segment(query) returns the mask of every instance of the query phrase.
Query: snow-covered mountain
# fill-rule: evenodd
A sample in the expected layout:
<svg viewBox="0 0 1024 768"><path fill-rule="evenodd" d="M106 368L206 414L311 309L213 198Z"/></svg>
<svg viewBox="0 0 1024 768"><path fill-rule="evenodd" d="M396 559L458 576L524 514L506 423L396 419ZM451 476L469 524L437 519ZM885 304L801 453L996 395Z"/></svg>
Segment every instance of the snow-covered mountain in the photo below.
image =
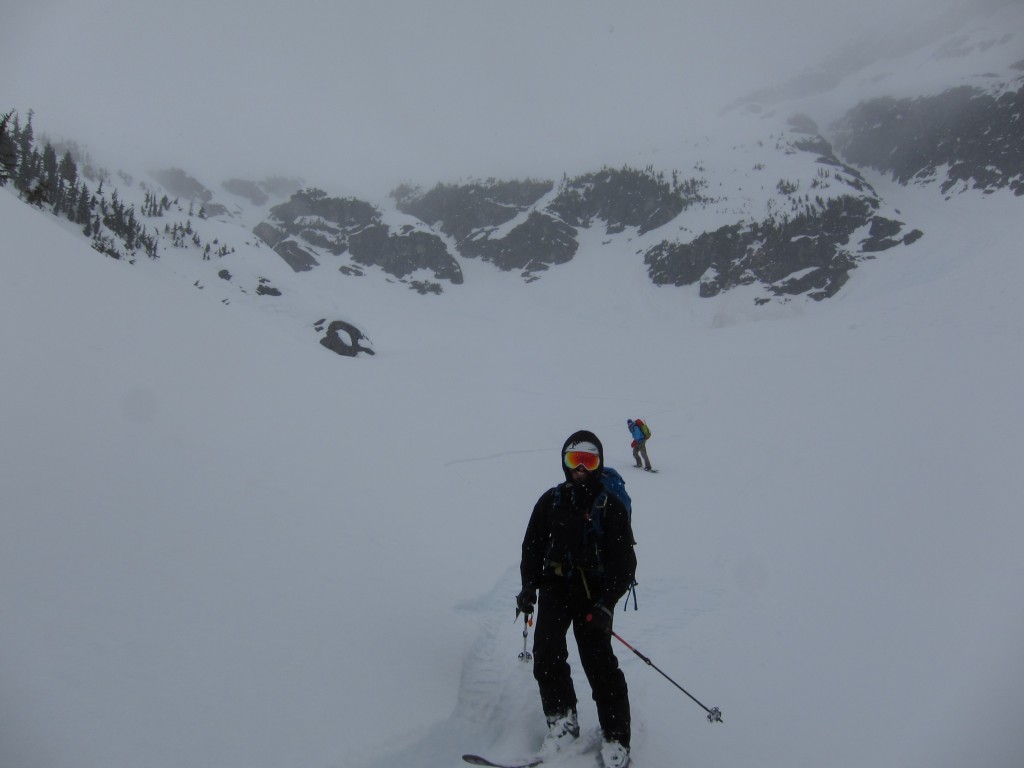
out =
<svg viewBox="0 0 1024 768"><path fill-rule="evenodd" d="M329 180L206 178L196 170L106 171L76 145L57 142L49 176L38 161L35 188L55 206L68 196L56 160L63 152L81 167L82 193L68 218L84 224L97 249L122 259L145 253L173 266L180 276L226 303L252 293L275 305L309 304L308 288L299 289L290 273L316 272L316 287L338 296L344 283L366 279L396 281L422 293L473 289L466 277L469 263L483 262L531 283L574 258L584 246L637 266L654 284L681 287L683 296L708 297L739 289L753 306L832 297L846 284L853 268L879 258L895 258L928 232L905 216L863 176L869 168L908 183L930 184L948 195L971 189L1024 191L1024 105L1024 50L1018 30L1024 23L1020 3L991 2L966 15L953 10L912 33L892 31L878 41L845 51L784 87L739 99L706 133L682 136L677 146L638 151L631 163L570 174L552 168L552 179L441 180L431 190L398 185L387 200L364 200L356 194L331 194ZM349 311L326 299L306 320L322 343L346 355L372 350L372 333ZM109 220L119 207L134 219L127 228Z"/></svg>
<svg viewBox="0 0 1024 768"><path fill-rule="evenodd" d="M456 766L469 750L506 758L531 752L545 727L514 614L520 539L535 498L560 478L558 447L575 428L594 428L627 476L638 543L639 610L619 612L615 629L726 721L719 725L624 647L619 649L632 697L636 766L1016 767L1020 764L1024 623L1022 485L1024 318L1016 294L1024 276L1020 182L1003 129L1021 129L1004 105L1020 94L1021 6L1014 3L892 57L841 70L826 88L742 101L716 130L608 170L576 173L541 190L524 181L460 181L376 201L330 191L330 181L208 181L196 169L157 176L77 164L91 191L130 208L158 243L158 259L128 247L104 222L99 241L82 226L18 199L13 182L0 191L4 272L0 285L0 446L0 523L0 766L18 768L217 766L221 768ZM984 82L964 109L993 117L977 131L1002 148L975 174L954 141L919 165L908 161L918 134L883 128L944 100L970 80ZM647 418L658 475L631 474L626 418ZM627 181L669 191L649 210L625 208ZM834 200L840 229L796 227ZM577 670L584 738L595 738L596 718ZM401 260L423 257L458 267L459 281L428 264L406 272ZM851 162L875 131L894 151ZM821 259L833 247L834 260L773 274L791 255ZM376 353L343 360L320 346L348 342ZM886 82L922 83L911 67L936 78L935 87L887 90ZM548 260L516 261L519 237ZM753 244L779 244L775 259L755 260ZM495 217L465 225L466 209ZM447 205L499 193L484 204ZM593 766L590 753L563 764Z"/></svg>

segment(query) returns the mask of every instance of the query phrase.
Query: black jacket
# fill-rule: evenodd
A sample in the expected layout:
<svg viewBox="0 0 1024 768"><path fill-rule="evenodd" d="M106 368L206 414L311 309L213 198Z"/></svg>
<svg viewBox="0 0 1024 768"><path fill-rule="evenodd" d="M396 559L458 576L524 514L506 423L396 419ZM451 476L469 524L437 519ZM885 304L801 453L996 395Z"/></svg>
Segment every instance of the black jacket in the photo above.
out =
<svg viewBox="0 0 1024 768"><path fill-rule="evenodd" d="M521 575L523 587L536 588L566 580L580 579L594 601L612 608L633 584L636 566L633 535L628 512L619 500L611 494L605 494L606 502L600 513L601 533L593 532L588 522L594 502L602 491L597 472L588 485L574 484L568 481L545 492L535 505L522 545Z"/></svg>

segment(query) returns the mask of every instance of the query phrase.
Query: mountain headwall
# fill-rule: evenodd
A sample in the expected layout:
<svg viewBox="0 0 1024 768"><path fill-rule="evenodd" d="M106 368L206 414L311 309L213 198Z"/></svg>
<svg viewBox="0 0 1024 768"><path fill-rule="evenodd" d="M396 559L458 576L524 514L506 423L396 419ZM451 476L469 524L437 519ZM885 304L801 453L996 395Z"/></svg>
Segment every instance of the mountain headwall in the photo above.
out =
<svg viewBox="0 0 1024 768"><path fill-rule="evenodd" d="M383 222L387 212L359 200L329 198L321 190L304 190L271 210L272 217L253 231L298 272L318 267L326 254L345 258L337 268L348 274L363 275L365 267L375 266L421 292L441 292L443 283L462 284L459 259L481 259L505 271L516 271L527 283L577 256L581 231L600 226L610 248L634 241L643 245L638 252L655 284L682 286L699 284L699 294L707 298L742 285L762 284L764 300L803 294L815 299L827 298L840 289L857 263L889 248L912 242L923 234L895 218L857 169L840 161L810 118L798 116L778 135L750 146L729 168L708 169L699 157L694 164L697 174L686 178L679 171L607 167L557 183L540 180L475 181L459 185L439 184L427 191L404 186L391 193L397 211L411 219L396 232ZM786 176L771 176L775 169L785 169ZM743 158L750 158L751 168L742 168Z"/></svg>
<svg viewBox="0 0 1024 768"><path fill-rule="evenodd" d="M1016 89L995 95L966 85L936 95L911 99L878 98L863 103L850 110L834 127L837 147L851 163L888 172L902 184L937 181L944 193L958 189L973 188L988 193L1009 187L1016 195L1024 195L1024 77L1019 77ZM1024 61L1014 66L1024 71Z"/></svg>
<svg viewBox="0 0 1024 768"><path fill-rule="evenodd" d="M293 194L289 201L271 208L271 218L257 225L252 231L296 271L307 271L321 265L316 253L323 251L336 256L348 252L353 265L346 266L346 273L356 276L363 275L361 267L377 266L387 273L403 279L421 270L426 270L437 280L446 280L454 284L462 283L462 273L458 262L449 254L443 241L436 235L407 225L395 232L382 222L381 212L371 204L354 198L331 198L323 191L315 188L302 190ZM425 292L437 289L422 281L414 281L414 286Z"/></svg>
<svg viewBox="0 0 1024 768"><path fill-rule="evenodd" d="M800 180L780 180L775 190L781 211L760 219L742 220L700 234L688 242L662 241L643 255L651 278L657 284L686 285L698 283L701 297L713 296L737 286L761 283L769 295L780 296L804 294L816 301L833 295L841 288L858 262L897 245L914 243L922 234L919 230L904 231L905 223L882 215L883 202L856 169L841 162L807 117L798 115L789 122L797 134L779 148L788 153L809 153L819 168L802 195Z"/></svg>
<svg viewBox="0 0 1024 768"><path fill-rule="evenodd" d="M426 295L464 287L469 262L486 263L525 282L540 280L559 266L602 250L614 259L641 264L653 284L690 288L702 298L742 288L754 303L834 297L859 265L928 236L872 187L868 172L890 174L898 183L933 186L944 194L1009 192L1024 197L1024 42L1016 31L1024 17L1019 5L1001 2L969 22L881 52L859 51L813 89L788 88L787 96L749 97L707 137L691 136L657 152L658 165L604 167L559 179L493 179L437 184L429 189L399 185L384 202L334 196L299 179L276 177L259 182L234 177L215 186L179 168L133 173L100 170L75 143L36 143L31 111L24 123L14 111L0 118L0 185L8 182L27 203L47 208L78 227L96 251L129 263L174 254L174 264L200 290L211 273L188 258L222 262L213 273L241 294L253 293L271 303L288 290L289 272L331 271L347 280L376 275ZM853 105L834 123L836 105ZM809 114L832 124L824 131ZM785 104L804 113L787 116ZM817 98L827 85L829 100Z"/></svg>

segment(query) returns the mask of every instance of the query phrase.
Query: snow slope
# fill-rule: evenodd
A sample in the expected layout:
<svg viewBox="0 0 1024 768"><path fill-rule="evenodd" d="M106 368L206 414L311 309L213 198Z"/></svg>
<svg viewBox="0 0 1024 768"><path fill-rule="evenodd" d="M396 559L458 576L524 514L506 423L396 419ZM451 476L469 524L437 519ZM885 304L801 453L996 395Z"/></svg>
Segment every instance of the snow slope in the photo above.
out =
<svg viewBox="0 0 1024 768"><path fill-rule="evenodd" d="M623 647L620 655L631 689L637 766L1014 767L1020 765L1024 628L1021 381L1023 336L1020 200L1008 195L941 197L869 180L926 235L919 243L860 268L835 299L818 304L795 301L751 322L752 302L739 291L711 300L649 284L633 258L585 244L576 260L525 286L477 264L472 288L428 298L379 280L333 299L369 330L377 356L344 360L310 342L309 307L220 299L167 278L167 269L105 260L54 219L0 190L4 251L0 284L2 536L0 540L0 766L15 768L251 768L456 766L463 751L509 756L531 752L543 733L543 719L513 612L520 538L535 497L559 479L558 447L571 430L590 427L604 439L611 465L629 465L627 416L650 420L656 476L627 473L638 542L640 611L618 614L617 631L725 720L721 726ZM583 727L593 740L596 720L585 682L577 671ZM590 754L565 765L593 765Z"/></svg>

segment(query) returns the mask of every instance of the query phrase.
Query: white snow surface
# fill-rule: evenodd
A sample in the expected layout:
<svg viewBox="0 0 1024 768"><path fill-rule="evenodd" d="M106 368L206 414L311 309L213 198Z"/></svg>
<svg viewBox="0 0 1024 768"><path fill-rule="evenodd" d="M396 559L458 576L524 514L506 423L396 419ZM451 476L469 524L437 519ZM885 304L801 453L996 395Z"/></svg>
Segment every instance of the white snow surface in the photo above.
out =
<svg viewBox="0 0 1024 768"><path fill-rule="evenodd" d="M1024 762L1024 515L1024 325L1021 197L903 186L866 173L889 215L925 236L860 264L836 297L817 303L802 297L756 306L766 289L752 285L702 300L695 288L655 287L643 267L642 249L769 211L779 178L807 180L813 156L766 154L796 109L826 126L855 96L931 93L930 83L960 84L1019 60L1020 35L1006 23L1007 34L968 33L954 46L906 53L913 67L882 61L848 76L834 93L745 117L761 131L739 126L620 159L707 176L712 205L646 235L581 230L578 255L529 283L477 260L459 259L466 283L423 297L373 267L360 279L338 274L347 259L318 252L321 268L297 274L250 233L268 212L232 202L230 216L194 222L203 236L237 249L207 263L196 249L162 248L159 260L114 261L92 250L75 226L0 192L0 768L447 768L468 751L508 759L534 752L545 725L514 612L521 538L535 499L562 478L558 449L571 431L591 428L604 440L607 463L623 470L634 504L640 609L617 612L616 631L726 722L709 724L702 709L622 645L617 647L631 692L636 768L1019 768ZM376 355L342 359L318 345L314 323L349 319L370 337ZM597 720L585 678L573 660L585 748L560 763L568 768L596 765ZM632 470L626 418L649 420L656 476ZM983 57L957 81L945 68L968 49ZM256 296L257 279L269 280L282 297ZM991 18L1019 21L1021 8L1008 4ZM385 208L388 223L423 225Z"/></svg>
<svg viewBox="0 0 1024 768"><path fill-rule="evenodd" d="M463 751L507 758L531 753L544 733L543 717L529 666L519 662L523 624L513 622L520 540L535 498L561 478L558 448L572 430L592 428L605 442L608 463L623 469L634 502L640 609L617 613L616 631L703 703L722 708L725 724L709 724L702 710L628 650L618 645L631 693L636 766L1015 768L1024 756L1024 658L1021 375L1024 347L1020 200L1007 193L953 195L870 180L926 237L859 267L835 299L756 308L742 291L703 301L691 291L651 286L637 257L584 241L577 259L526 285L485 265L466 263L467 285L428 298L381 279L338 280L331 298L371 335L377 356L340 359L315 343L313 274L273 276L306 285L309 306L250 296L228 304L173 277L175 253L131 266L98 255L70 227L0 190L3 254L0 286L2 535L0 539L0 764L6 768L386 768L460 765ZM626 418L649 419L656 476L632 471ZM581 721L590 744L598 725L586 682L575 664ZM565 765L594 765L593 751L565 760Z"/></svg>

